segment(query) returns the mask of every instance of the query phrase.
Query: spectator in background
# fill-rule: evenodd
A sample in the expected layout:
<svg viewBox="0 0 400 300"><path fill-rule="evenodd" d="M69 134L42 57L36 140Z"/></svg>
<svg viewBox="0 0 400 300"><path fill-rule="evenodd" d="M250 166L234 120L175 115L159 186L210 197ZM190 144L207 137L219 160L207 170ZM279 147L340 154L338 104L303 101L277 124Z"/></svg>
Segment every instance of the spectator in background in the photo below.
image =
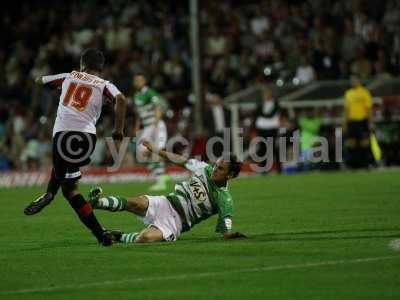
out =
<svg viewBox="0 0 400 300"><path fill-rule="evenodd" d="M279 151L278 147L276 147L277 143L278 132L280 125L280 109L278 101L273 97L273 93L271 89L266 89L264 92L262 101L256 110L255 115L254 122L254 126L257 132L257 135L265 139L272 138L273 140L273 144L272 149L267 149L267 143L258 143L258 147L257 152L258 157L265 157L269 150L269 154L272 151L275 164L276 164L278 172L280 172ZM259 165L261 168L267 166L267 159L271 159L273 157L269 157L262 161Z"/></svg>
<svg viewBox="0 0 400 300"><path fill-rule="evenodd" d="M26 144L20 156L20 161L22 162L24 170L35 171L39 170L41 166L50 166L51 146L51 142L47 139L44 131L39 131L38 137L32 137Z"/></svg>
<svg viewBox="0 0 400 300"><path fill-rule="evenodd" d="M255 16L251 19L250 23L253 34L257 35L261 35L270 28L270 23L267 17L264 12L260 9L257 9L256 12Z"/></svg>
<svg viewBox="0 0 400 300"><path fill-rule="evenodd" d="M339 75L339 58L333 45L326 43L319 49L318 47L314 52L314 62L319 73L319 78L323 80L336 79Z"/></svg>
<svg viewBox="0 0 400 300"><path fill-rule="evenodd" d="M386 68L386 66L384 63L384 62L377 60L376 62L375 60L374 67L375 79L387 79L391 78L391 75Z"/></svg>
<svg viewBox="0 0 400 300"><path fill-rule="evenodd" d="M341 60L339 63L339 75L337 79L348 79L350 75L349 67L347 62L345 60Z"/></svg>
<svg viewBox="0 0 400 300"><path fill-rule="evenodd" d="M1 13L0 27L10 29L2 38L3 46L0 50L0 103L7 103L6 112L18 115L12 105L8 105L13 99L31 110L37 120L41 115L53 120L57 106L50 91L39 90L30 83L31 79L42 74L75 68L75 62L82 50L89 45L104 49L109 64L105 71L106 78L115 81L127 95L133 91L130 82L132 74L139 70L149 75L152 80L150 84L173 101L170 107L176 112L187 106L191 83L189 74L192 66L190 53L189 32L190 14L184 0L172 4L167 1L116 1L106 1L101 5L96 1L65 2L62 7L55 2L46 2L46 10L39 1L10 2ZM363 78L376 76L380 78L398 74L400 69L400 26L399 1L336 0L329 7L322 1L239 1L222 0L218 1L202 1L199 7L204 54L203 67L205 84L222 97L265 80L266 65L272 66L272 75L283 79L285 85L296 72L303 53L310 55L315 79L339 79L348 78L351 69ZM22 114L16 125L17 135L7 135L5 151L10 157L14 168L19 168L19 148L12 145L28 142L38 129L30 127L26 114ZM0 120L4 128L13 122L12 117L9 121ZM357 49L364 53L364 57L358 58Z"/></svg>
<svg viewBox="0 0 400 300"><path fill-rule="evenodd" d="M363 46L362 38L354 32L354 24L351 19L347 18L344 22L344 29L342 41L341 46L340 44L341 50L341 54L343 59L348 62L354 59L357 52L356 51Z"/></svg>
<svg viewBox="0 0 400 300"><path fill-rule="evenodd" d="M10 160L7 152L6 151L6 147L1 142L0 145L0 171L7 171L11 169L12 165L11 161Z"/></svg>
<svg viewBox="0 0 400 300"><path fill-rule="evenodd" d="M355 61L352 63L351 68L351 73L353 74L357 74L357 77L358 75L360 79L368 79L372 74L372 67L370 62L365 56L363 50L359 49L357 52L357 56Z"/></svg>
<svg viewBox="0 0 400 300"><path fill-rule="evenodd" d="M209 140L211 137L217 137L224 138L224 129L230 127L230 113L228 109L224 107L222 99L218 95L214 94L208 93L206 97L207 103L207 108L204 115L204 127ZM219 142L213 144L213 153L215 157L220 157L224 151L226 152L229 150L225 147L230 147L230 145L224 145Z"/></svg>
<svg viewBox="0 0 400 300"><path fill-rule="evenodd" d="M228 41L226 36L224 36L221 32L220 33L216 27L211 27L208 39L207 40L207 54L211 56L219 56L224 55L228 46Z"/></svg>
<svg viewBox="0 0 400 300"><path fill-rule="evenodd" d="M181 87L184 80L184 66L181 61L180 55L178 54L174 54L170 59L166 59L163 65L163 70L164 72L168 77L171 85L178 88L180 85Z"/></svg>
<svg viewBox="0 0 400 300"><path fill-rule="evenodd" d="M9 116L7 108L5 104L6 103L0 103L0 142L3 143L6 136L6 127Z"/></svg>
<svg viewBox="0 0 400 300"><path fill-rule="evenodd" d="M359 78L355 76L351 76L351 83L352 87L345 92L345 101L344 105L345 109L345 122L343 126L346 135L347 161L349 167L354 168L367 168L372 161L372 157L370 147L370 132L373 127L372 114L371 110L372 108L372 98L370 92L364 87L362 85Z"/></svg>
<svg viewBox="0 0 400 300"><path fill-rule="evenodd" d="M374 68L375 78L380 79L387 79L391 77L392 77L388 69L387 56L383 50L384 49L379 49L377 55L377 59L374 63Z"/></svg>
<svg viewBox="0 0 400 300"><path fill-rule="evenodd" d="M300 60L300 64L297 68L296 73L296 78L298 78L300 82L300 84L306 84L311 82L316 79L315 78L315 73L314 69L306 56L302 56Z"/></svg>

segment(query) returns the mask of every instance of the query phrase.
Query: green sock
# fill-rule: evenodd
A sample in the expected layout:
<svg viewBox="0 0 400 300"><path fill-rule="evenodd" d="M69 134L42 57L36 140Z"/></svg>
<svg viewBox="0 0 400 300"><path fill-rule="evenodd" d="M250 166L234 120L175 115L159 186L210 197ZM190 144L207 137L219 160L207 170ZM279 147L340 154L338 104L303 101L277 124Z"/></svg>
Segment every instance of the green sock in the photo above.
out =
<svg viewBox="0 0 400 300"><path fill-rule="evenodd" d="M103 197L99 199L97 204L97 208L113 211L121 211L125 210L127 203L127 199L123 197L119 196L110 196L106 197Z"/></svg>
<svg viewBox="0 0 400 300"><path fill-rule="evenodd" d="M122 234L120 241L122 243L135 243L136 241L136 237L140 234L137 232L132 232L134 233Z"/></svg>

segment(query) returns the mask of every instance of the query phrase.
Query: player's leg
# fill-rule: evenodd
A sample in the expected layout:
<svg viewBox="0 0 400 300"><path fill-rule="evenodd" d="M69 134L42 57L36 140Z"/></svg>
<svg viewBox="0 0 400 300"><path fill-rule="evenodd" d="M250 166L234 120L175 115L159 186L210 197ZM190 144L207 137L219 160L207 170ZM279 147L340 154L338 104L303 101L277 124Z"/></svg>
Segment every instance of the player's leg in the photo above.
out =
<svg viewBox="0 0 400 300"><path fill-rule="evenodd" d="M127 243L125 244L134 243L146 243L161 242L165 241L162 231L157 228L158 227L152 226L150 226L146 228L139 232L124 233L117 231L110 231L110 234L113 240L118 242L121 243Z"/></svg>
<svg viewBox="0 0 400 300"><path fill-rule="evenodd" d="M103 197L101 188L95 186L90 192L88 197L89 201L93 208L107 210L113 212L122 211L126 211L131 212L141 217L145 216L149 205L149 201L146 196L142 196L126 198L121 196L107 196Z"/></svg>
<svg viewBox="0 0 400 300"><path fill-rule="evenodd" d="M30 203L24 210L25 215L33 215L38 213L52 201L56 195L60 187L60 184L56 177L55 171L53 167L51 174L50 180L49 180L46 193L42 195L38 198Z"/></svg>
<svg viewBox="0 0 400 300"><path fill-rule="evenodd" d="M361 156L360 154L361 163L361 167L363 168L367 168L371 165L372 165L374 161L373 156L371 149L370 138L371 134L367 121L363 121L360 125L360 148Z"/></svg>
<svg viewBox="0 0 400 300"><path fill-rule="evenodd" d="M140 163L145 163L147 164L149 160L149 157L151 154L142 144L143 141L146 140L150 141L151 137L151 127L145 127L137 133L136 142L136 160Z"/></svg>
<svg viewBox="0 0 400 300"><path fill-rule="evenodd" d="M179 237L182 231L182 222L181 218L168 199L164 196L145 196L147 199L147 209L146 214L142 220L145 224L151 225L145 229L135 238L135 242L140 243L148 243L165 241L170 242L176 241ZM137 207L133 207L132 210L137 210Z"/></svg>
<svg viewBox="0 0 400 300"><path fill-rule="evenodd" d="M52 169L51 176L49 181L48 184L46 194L48 194L53 200L56 195L60 187L60 182L57 180L54 167Z"/></svg>
<svg viewBox="0 0 400 300"><path fill-rule="evenodd" d="M111 244L111 242L105 239L104 235L103 235L105 231L98 221L94 214L90 203L86 201L84 197L79 193L77 181L65 181L61 183L62 192L64 196L67 200L76 213L83 224L90 230L100 243L107 245Z"/></svg>
<svg viewBox="0 0 400 300"><path fill-rule="evenodd" d="M152 173L156 179L156 183L150 187L150 191L159 191L166 190L168 186L168 183L171 179L169 175L165 173L165 164L164 160L157 156L153 158L149 166L152 171ZM157 126L152 133L151 138L150 136L150 141L154 143L158 149L163 149L166 147L167 139L167 130L164 121L160 120Z"/></svg>
<svg viewBox="0 0 400 300"><path fill-rule="evenodd" d="M46 206L51 203L58 191L60 187L60 181L57 179L64 175L57 171L57 168L60 172L59 167L62 163L59 155L57 147L58 143L58 139L62 133L57 133L53 138L52 154L53 166L50 179L48 183L47 189L46 193L40 196L40 197L33 201L25 208L24 213L27 215L33 215L40 212Z"/></svg>
<svg viewBox="0 0 400 300"><path fill-rule="evenodd" d="M160 159L157 155L153 155L140 143L144 140L150 141L159 149L164 148L166 144L167 134L165 123L159 120L158 126L154 128L153 126L148 126L144 128L139 134L137 140L136 157L139 162L145 162L150 170L152 174L156 179L156 183L149 189L153 191L159 191L167 189L167 182L169 181L169 177L165 175L165 165L164 161Z"/></svg>
<svg viewBox="0 0 400 300"><path fill-rule="evenodd" d="M149 199L145 196L134 197L126 199L126 198L120 196L116 196L100 197L96 200L93 195L98 193L99 187L91 190L90 194L92 195L89 202L93 203L93 207L110 211L114 212L117 211L127 211L133 213L138 216L142 217L146 216L146 214L149 204ZM152 226L145 229L140 232L136 232L115 234L115 240L116 240L122 243L148 243L152 242L163 241L163 233L157 228Z"/></svg>
<svg viewBox="0 0 400 300"><path fill-rule="evenodd" d="M144 229L139 233L132 233L122 234L121 237L120 242L123 243L145 243L160 242L164 241L164 239L162 231L157 228L153 226Z"/></svg>
<svg viewBox="0 0 400 300"><path fill-rule="evenodd" d="M113 235L113 239L122 243L147 243L165 241L175 241L179 236L182 229L182 223L179 216L165 197L161 196L143 196L128 198L128 199L118 196L101 197L101 188L96 188L91 190L92 197L90 198L90 202L93 203L93 207L113 211L127 211L139 216L144 223L150 226L140 232L123 233L119 232L115 232ZM97 194L97 200L92 196ZM97 189L96 193L92 192Z"/></svg>
<svg viewBox="0 0 400 300"><path fill-rule="evenodd" d="M347 165L352 169L358 168L357 167L357 159L358 155L357 150L357 136L354 122L348 122L347 125L346 144L347 156Z"/></svg>
<svg viewBox="0 0 400 300"><path fill-rule="evenodd" d="M122 233L113 236L115 240L121 243L149 243L167 241L176 241L182 230L182 224L179 216L165 197L161 196L140 196L142 197L131 198L128 200L126 210L142 217L142 221L146 224L151 224L149 226L140 232Z"/></svg>

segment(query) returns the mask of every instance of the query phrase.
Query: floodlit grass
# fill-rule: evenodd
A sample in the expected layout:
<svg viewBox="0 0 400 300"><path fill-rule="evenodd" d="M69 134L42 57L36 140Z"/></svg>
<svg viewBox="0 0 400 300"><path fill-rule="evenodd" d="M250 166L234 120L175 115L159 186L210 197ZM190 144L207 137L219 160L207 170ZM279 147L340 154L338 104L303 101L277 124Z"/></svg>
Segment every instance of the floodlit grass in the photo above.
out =
<svg viewBox="0 0 400 300"><path fill-rule="evenodd" d="M0 299L222 299L400 299L400 253L388 249L388 242L400 236L400 171L386 171L382 172L351 172L285 176L270 176L238 179L230 184L235 203L234 228L248 235L246 240L224 241L214 233L216 218L212 218L198 225L175 243L161 243L150 245L117 245L107 248L100 247L79 221L66 201L59 195L55 201L38 215L27 217L22 212L26 204L43 192L44 188L0 189ZM125 212L117 213L96 211L104 227L129 231L141 230L142 226L134 216ZM102 185L106 194L129 196L147 194L148 183ZM87 193L89 186L82 186L83 194Z"/></svg>

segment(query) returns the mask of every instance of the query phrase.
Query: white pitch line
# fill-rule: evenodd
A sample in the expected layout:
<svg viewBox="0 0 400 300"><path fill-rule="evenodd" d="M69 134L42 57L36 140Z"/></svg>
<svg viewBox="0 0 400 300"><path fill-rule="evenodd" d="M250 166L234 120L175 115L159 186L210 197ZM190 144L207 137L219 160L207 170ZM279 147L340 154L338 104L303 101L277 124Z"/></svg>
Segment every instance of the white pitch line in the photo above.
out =
<svg viewBox="0 0 400 300"><path fill-rule="evenodd" d="M345 260L324 261L318 262L312 262L301 264L293 264L273 266L268 267L250 268L222 271L213 272L193 273L177 275L166 276L148 277L124 279L112 281L95 282L79 284L72 284L37 288L2 291L1 290L0 295L12 295L21 294L38 293L58 291L60 290L77 289L100 286L118 285L126 283L132 283L152 281L177 280L182 280L196 278L200 278L243 273L252 273L274 271L314 267L333 266L338 265L360 263L385 260L396 259L400 258L400 254L395 256L388 256L376 257L360 258Z"/></svg>

